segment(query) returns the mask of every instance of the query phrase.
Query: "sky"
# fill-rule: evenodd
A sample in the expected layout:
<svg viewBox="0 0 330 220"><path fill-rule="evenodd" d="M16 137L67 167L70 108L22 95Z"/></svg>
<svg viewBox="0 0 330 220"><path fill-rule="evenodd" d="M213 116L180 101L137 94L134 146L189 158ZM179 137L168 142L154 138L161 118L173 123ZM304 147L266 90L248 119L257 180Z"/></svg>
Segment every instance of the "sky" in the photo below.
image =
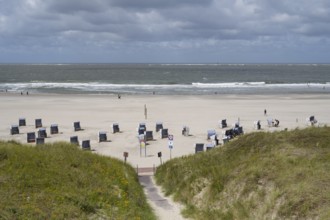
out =
<svg viewBox="0 0 330 220"><path fill-rule="evenodd" d="M169 0L0 0L0 63L330 63L330 0Z"/></svg>

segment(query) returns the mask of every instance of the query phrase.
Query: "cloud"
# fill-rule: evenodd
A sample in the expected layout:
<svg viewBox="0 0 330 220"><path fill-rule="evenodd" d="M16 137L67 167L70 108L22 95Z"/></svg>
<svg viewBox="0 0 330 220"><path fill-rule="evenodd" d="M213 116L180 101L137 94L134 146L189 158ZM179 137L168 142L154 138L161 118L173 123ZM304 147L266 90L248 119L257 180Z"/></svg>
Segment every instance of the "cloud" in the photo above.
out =
<svg viewBox="0 0 330 220"><path fill-rule="evenodd" d="M167 54L171 52L185 56L193 53L197 55L200 51L211 52L216 55L218 50L220 55L229 48L225 45L230 45L233 53L241 53L243 47L246 54L252 53L262 45L266 48L274 48L278 51L279 45L284 50L296 50L299 46L295 46L298 42L302 44L306 43L313 47L318 48L321 43L328 48L330 33L330 3L326 0L317 0L312 2L307 0L295 1L280 0L276 1L252 0L184 0L180 1L172 0L93 0L14 0L8 1L0 0L0 51L10 52L14 54L24 50L29 50L33 53L44 51L58 55L60 50L64 58L67 50L67 60L74 54L80 55L83 48L101 55L118 52L118 57L123 57L128 53L134 53L129 57L133 58L135 53L141 56L157 52ZM0 61L4 59L1 55Z"/></svg>

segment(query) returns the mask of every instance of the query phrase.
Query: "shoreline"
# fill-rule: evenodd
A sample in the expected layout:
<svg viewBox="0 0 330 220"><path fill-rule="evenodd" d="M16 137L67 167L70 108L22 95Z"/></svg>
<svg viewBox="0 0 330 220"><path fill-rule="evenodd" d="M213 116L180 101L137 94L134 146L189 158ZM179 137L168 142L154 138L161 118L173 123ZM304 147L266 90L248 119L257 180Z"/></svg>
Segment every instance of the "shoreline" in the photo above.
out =
<svg viewBox="0 0 330 220"><path fill-rule="evenodd" d="M0 140L15 140L26 144L26 132L37 131L34 125L34 119L41 118L49 136L45 139L45 143L60 141L69 142L70 136L77 135L80 142L85 139L90 140L92 149L99 154L124 160L123 152L128 152L127 162L134 167L151 167L160 165L160 159L157 152L162 152L162 161L164 162L172 158L195 153L195 143L201 143L208 144L207 131L211 129L215 130L222 144L222 133L239 121L245 133L255 131L254 122L260 119L262 131L270 132L288 129L303 128L307 127L306 118L314 115L319 122L321 126L330 124L330 118L328 111L330 107L330 94L270 95L236 95L231 94L223 95L219 94L213 95L122 95L120 100L116 95L100 94L33 94L25 95L6 93L0 93L1 112L0 121ZM137 135L137 127L140 122L146 123L148 130L153 131L154 140L147 142L147 155L142 151L141 157ZM155 129L156 122L163 122L164 128L168 128L169 134L174 135L174 148L170 151L167 138L161 139ZM27 126L20 128L20 135L9 135L9 129L11 125L17 124L20 117L26 118ZM101 131L105 131L110 141L99 143L97 134ZM267 118L278 119L280 123L279 127L267 127ZM50 135L50 124L58 124L60 134ZM73 132L73 125L74 121L80 121L83 131ZM113 134L111 127L113 123L119 123L121 133ZM189 126L191 136L182 136L182 126ZM218 126L221 119L227 119L228 128L223 129ZM147 120L144 115L144 105L147 105ZM266 108L268 115L263 115Z"/></svg>
<svg viewBox="0 0 330 220"><path fill-rule="evenodd" d="M63 93L39 93L41 92L34 93L30 93L26 96L26 91L23 91L23 95L20 94L20 92L6 92L0 91L0 96L19 97L29 96L38 97L43 97L47 96L54 97L58 96L59 97L65 96L66 97L71 96L72 98L77 97L112 97L117 98L118 94L120 94L121 98L130 97L136 97L134 98L140 97L144 98L153 97L193 97L198 98L202 97L211 98L230 98L247 99L256 98L265 99L282 97L283 98L292 98L297 99L295 98L305 99L322 98L326 99L330 97L330 93L317 92L313 93L274 93L270 94L266 93L267 94L251 93L246 94L232 93L228 93L224 94L220 93L212 94L151 94L153 93L147 94L135 94L127 93L129 94L121 93Z"/></svg>

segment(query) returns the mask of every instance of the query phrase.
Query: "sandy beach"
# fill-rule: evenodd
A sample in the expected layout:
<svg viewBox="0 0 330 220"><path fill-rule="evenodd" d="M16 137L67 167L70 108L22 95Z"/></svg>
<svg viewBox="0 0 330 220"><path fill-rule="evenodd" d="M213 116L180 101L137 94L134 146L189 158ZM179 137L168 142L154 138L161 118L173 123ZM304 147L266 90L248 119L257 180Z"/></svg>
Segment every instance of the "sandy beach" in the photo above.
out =
<svg viewBox="0 0 330 220"><path fill-rule="evenodd" d="M69 142L71 136L78 136L79 141L90 140L92 150L96 153L124 160L123 153L128 152L127 162L134 167L147 168L148 172L152 171L151 167L157 167L161 162L157 152L162 152L162 162L178 157L195 153L195 143L201 143L208 144L207 135L208 130L215 130L222 146L223 131L231 128L239 121L245 133L256 131L274 132L287 129L304 128L311 125L306 123L306 118L314 115L318 121L317 126L330 125L329 111L330 107L330 95L293 95L287 96L281 95L223 95L201 96L159 96L155 95L145 96L123 95L120 100L114 95L61 95L39 94L22 95L18 94L2 93L0 97L1 108L0 123L0 140L14 140L23 143L27 143L27 132L39 132L35 127L35 119L42 119L42 123L48 135L44 143L50 143L58 141L64 141ZM168 219L169 215L173 219L184 219L180 214L181 206L169 198L165 198L159 187L152 183L151 178L142 183L145 188L148 200L160 219ZM147 142L146 148L140 148L137 129L140 122L146 123L147 130L153 132L154 140ZM164 128L168 129L169 134L173 135L173 150L169 149L167 138L162 139L156 131L156 122L162 122ZM19 127L20 134L10 135L10 126L19 124L19 118L25 118L26 126ZM281 122L278 127L269 127L267 123L268 118L277 119ZM99 142L99 131L107 131L108 142ZM58 124L59 134L50 134L50 124ZM112 123L118 123L121 132L112 134ZM182 126L188 126L190 130L190 136L182 136ZM79 121L83 131L74 131L73 123ZM222 129L218 122L226 118L228 127ZM261 123L261 130L256 130L254 123L259 119ZM160 197L163 203L158 205ZM263 115L266 108L268 115ZM29 144L35 147L35 142ZM145 118L145 105L147 114Z"/></svg>
<svg viewBox="0 0 330 220"><path fill-rule="evenodd" d="M257 119L261 121L261 131L277 131L286 129L303 128L307 126L306 121L307 117L314 115L321 126L330 124L329 110L330 106L330 95L292 95L288 96L280 95L267 96L257 95L223 95L201 96L159 96L155 95L145 96L124 95L119 99L113 95L63 95L35 94L25 95L2 93L0 97L1 108L0 125L0 140L15 140L26 144L26 132L39 131L35 127L35 119L40 118L47 131L48 136L45 140L46 144L57 141L70 141L70 136L78 136L79 141L90 140L92 150L100 154L114 157L124 160L123 153L128 152L127 162L134 167L151 167L160 165L160 159L157 152L162 152L162 161L164 162L172 158L195 153L195 143L210 143L207 139L207 130L215 129L222 144L222 131L232 127L238 120L245 133L255 131L254 123ZM138 140L137 129L140 122L146 123L147 131L153 131L154 140L147 142L146 149L141 149ZM164 127L174 137L172 150L168 149L168 138L161 139L159 133L155 132L156 122L162 122ZM19 118L25 118L27 125L20 128L20 135L10 135L10 125L18 125ZM278 119L280 123L279 127L267 127L267 118ZM107 131L108 142L99 142L98 131ZM50 135L50 124L58 124L59 134ZM84 130L75 132L72 124L76 121L80 121L81 126ZM182 127L187 125L190 129L190 136L182 136ZM118 123L121 132L112 134L112 123ZM228 128L223 129L218 125L221 119L227 119ZM145 118L144 105L147 109L147 118ZM264 116L264 109L268 111Z"/></svg>

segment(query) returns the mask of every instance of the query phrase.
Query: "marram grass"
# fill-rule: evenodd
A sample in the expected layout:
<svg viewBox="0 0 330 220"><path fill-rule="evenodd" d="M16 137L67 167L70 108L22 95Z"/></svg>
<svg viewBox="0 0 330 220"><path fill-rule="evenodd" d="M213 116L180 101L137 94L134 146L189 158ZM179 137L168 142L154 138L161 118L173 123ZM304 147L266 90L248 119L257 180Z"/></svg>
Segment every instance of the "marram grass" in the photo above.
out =
<svg viewBox="0 0 330 220"><path fill-rule="evenodd" d="M156 219L150 207L147 202L142 188L139 184L136 173L132 167L118 160L83 151L69 144L65 143L48 144L43 146L32 147L19 144L15 142L0 142L0 219L122 219Z"/></svg>
<svg viewBox="0 0 330 220"><path fill-rule="evenodd" d="M271 133L261 132L248 134L234 140L222 147L207 152L175 159L167 162L158 168L156 174L156 182L162 185L167 195L174 195L175 199L185 205L184 215L194 219L330 219L330 128L325 127L321 128L310 128L302 130L284 131Z"/></svg>

